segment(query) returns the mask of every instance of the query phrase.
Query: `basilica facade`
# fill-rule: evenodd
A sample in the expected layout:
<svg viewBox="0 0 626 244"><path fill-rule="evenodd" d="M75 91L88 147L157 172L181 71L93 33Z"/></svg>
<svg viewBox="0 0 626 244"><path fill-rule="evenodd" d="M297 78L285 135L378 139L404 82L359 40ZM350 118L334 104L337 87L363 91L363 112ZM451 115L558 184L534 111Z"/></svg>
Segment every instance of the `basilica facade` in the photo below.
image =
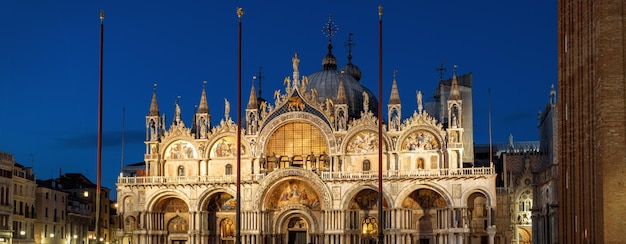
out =
<svg viewBox="0 0 626 244"><path fill-rule="evenodd" d="M283 80L284 89L275 91L272 102L259 98L253 85L245 112L245 125L240 131L230 115L230 103L225 101L225 115L212 127L206 90L202 89L198 109L190 126L183 122L178 104L172 120L168 126L159 109L155 89L146 119L145 164L131 174L121 173L117 185L118 213L121 223L116 235L118 242L150 244L161 243L234 243L236 228L236 209L240 207L242 243L375 243L381 224L386 243L479 243L492 242L496 229L492 220L496 205L495 172L493 167L475 167L464 162L464 150L473 147L472 134L463 127L468 117L462 113L471 110L471 100L464 99L455 73L448 85L440 84L439 106L425 106L421 91L416 92L417 107L403 117L395 74L381 139L378 135L377 99L371 91L359 83L361 72L351 61L339 70L330 44L321 70L308 76L300 75L297 53L292 58L294 71ZM378 171L382 171L383 189L382 214L378 210ZM238 153L240 157L240 206L237 206L236 178ZM378 163L379 138L382 142L382 167ZM237 150L237 132L241 137L241 151ZM436 111L427 112L427 107L434 107Z"/></svg>

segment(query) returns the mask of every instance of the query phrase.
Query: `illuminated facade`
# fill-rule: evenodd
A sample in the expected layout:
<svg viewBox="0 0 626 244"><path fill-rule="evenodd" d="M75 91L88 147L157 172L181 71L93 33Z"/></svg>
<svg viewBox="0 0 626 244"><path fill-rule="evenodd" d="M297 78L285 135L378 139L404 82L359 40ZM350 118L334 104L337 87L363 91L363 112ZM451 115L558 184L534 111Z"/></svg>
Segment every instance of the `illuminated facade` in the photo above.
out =
<svg viewBox="0 0 626 244"><path fill-rule="evenodd" d="M36 187L35 176L31 167L25 167L15 162L13 169L13 174L12 178L13 184L13 215L12 217L13 243L35 243L34 236L34 231L36 214L35 209L35 193Z"/></svg>
<svg viewBox="0 0 626 244"><path fill-rule="evenodd" d="M323 70L307 76L300 76L297 53L293 58L293 74L284 79L285 91L276 91L272 103L257 98L256 90L252 87L241 134L241 234L243 243L374 243L377 237L378 225L382 223L387 243L477 243L493 240L496 230L491 218L496 205L495 174L493 167L464 167L464 150L473 146L473 140L466 141L464 109L472 104L464 99L455 74L440 99L440 106L434 106L438 118L432 117L422 102L421 91L417 97L418 107L404 120L395 76L388 105L387 124L383 125L383 169L378 168L377 100L372 92L359 83L360 70L350 62L339 70L329 44L329 52L323 60ZM230 104L225 100L225 117L213 128L204 87L194 121L188 126L183 122L178 104L169 129L160 113L155 90L146 120L146 138L145 167L136 173L124 170L117 183L120 225L116 238L123 243L234 243L236 219L237 126L230 117ZM377 178L379 169L383 171L383 220L377 208Z"/></svg>
<svg viewBox="0 0 626 244"><path fill-rule="evenodd" d="M12 177L13 173L13 168L15 163L14 159L14 155L0 151L0 242L12 243L13 232L12 229L12 220L14 196L13 189L13 181Z"/></svg>

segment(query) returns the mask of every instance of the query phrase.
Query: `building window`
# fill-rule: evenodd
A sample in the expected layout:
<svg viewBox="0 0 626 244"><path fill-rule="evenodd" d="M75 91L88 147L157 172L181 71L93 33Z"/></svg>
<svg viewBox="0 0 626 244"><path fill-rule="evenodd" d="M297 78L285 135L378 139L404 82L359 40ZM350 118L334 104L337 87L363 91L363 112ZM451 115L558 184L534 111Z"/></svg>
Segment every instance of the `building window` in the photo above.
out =
<svg viewBox="0 0 626 244"><path fill-rule="evenodd" d="M419 169L424 169L424 159L422 158L418 158L416 164L416 168Z"/></svg>
<svg viewBox="0 0 626 244"><path fill-rule="evenodd" d="M231 164L227 164L225 167L225 175L232 175L232 166Z"/></svg>
<svg viewBox="0 0 626 244"><path fill-rule="evenodd" d="M45 199L48 199L49 198L49 194L47 191L45 194Z"/></svg>
<svg viewBox="0 0 626 244"><path fill-rule="evenodd" d="M179 166L178 169L178 176L182 176L186 175L184 173L184 168L183 166Z"/></svg>
<svg viewBox="0 0 626 244"><path fill-rule="evenodd" d="M317 155L324 154L330 150L328 150L327 141L325 137L318 128L311 124L300 122L293 122L284 125L277 129L270 137L266 146L265 155L278 155L282 156L287 155L299 155L303 156L312 154Z"/></svg>
<svg viewBox="0 0 626 244"><path fill-rule="evenodd" d="M371 169L371 164L370 160L366 159L365 159L362 164L362 167L363 171L370 171Z"/></svg>

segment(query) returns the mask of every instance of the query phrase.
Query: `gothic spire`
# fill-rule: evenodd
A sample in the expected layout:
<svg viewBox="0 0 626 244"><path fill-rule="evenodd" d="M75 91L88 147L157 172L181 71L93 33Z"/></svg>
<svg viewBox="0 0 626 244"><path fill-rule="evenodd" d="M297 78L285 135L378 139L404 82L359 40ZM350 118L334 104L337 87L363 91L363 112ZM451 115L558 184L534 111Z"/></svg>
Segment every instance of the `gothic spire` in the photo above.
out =
<svg viewBox="0 0 626 244"><path fill-rule="evenodd" d="M340 77L340 81L338 89L337 97L336 102L338 104L347 104L347 100L344 86L343 77L343 72L342 70Z"/></svg>
<svg viewBox="0 0 626 244"><path fill-rule="evenodd" d="M454 65L454 69L451 87L450 96L448 99L449 100L461 100L461 97L458 85L458 81L457 77L456 72L457 65Z"/></svg>
<svg viewBox="0 0 626 244"><path fill-rule="evenodd" d="M247 104L247 109L258 109L257 98L255 89L254 84L253 84L251 88L248 105Z"/></svg>
<svg viewBox="0 0 626 244"><path fill-rule="evenodd" d="M156 90L157 84L154 84L153 90L153 94L150 107L148 116L159 116L158 102L157 101Z"/></svg>
<svg viewBox="0 0 626 244"><path fill-rule="evenodd" d="M209 113L208 102L207 103L206 93L206 89L205 89L207 81L204 81L202 91L200 103L198 108L197 113Z"/></svg>
<svg viewBox="0 0 626 244"><path fill-rule="evenodd" d="M394 70L393 80L390 98L389 100L389 104L400 104L399 92L398 91L396 79L397 74L397 70Z"/></svg>

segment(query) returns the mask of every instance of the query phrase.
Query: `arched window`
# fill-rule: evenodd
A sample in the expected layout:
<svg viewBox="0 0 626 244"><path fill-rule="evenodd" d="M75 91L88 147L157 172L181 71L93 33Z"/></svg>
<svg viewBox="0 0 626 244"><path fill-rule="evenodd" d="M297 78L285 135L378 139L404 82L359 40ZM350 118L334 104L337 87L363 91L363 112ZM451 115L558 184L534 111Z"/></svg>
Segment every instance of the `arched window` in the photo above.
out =
<svg viewBox="0 0 626 244"><path fill-rule="evenodd" d="M365 171L370 171L371 169L371 164L370 160L366 159L365 159L362 164L362 170Z"/></svg>
<svg viewBox="0 0 626 244"><path fill-rule="evenodd" d="M222 238L230 238L234 237L234 226L235 228L233 221L230 219L223 219L220 223L220 234Z"/></svg>
<svg viewBox="0 0 626 244"><path fill-rule="evenodd" d="M183 176L185 175L185 171L183 166L179 166L178 169L178 176Z"/></svg>
<svg viewBox="0 0 626 244"><path fill-rule="evenodd" d="M361 227L362 235L366 237L370 236L368 237L374 236L377 234L378 226L377 221L376 219L372 217L369 217L361 221Z"/></svg>
<svg viewBox="0 0 626 244"><path fill-rule="evenodd" d="M232 166L231 164L227 164L225 167L225 175L232 175Z"/></svg>

